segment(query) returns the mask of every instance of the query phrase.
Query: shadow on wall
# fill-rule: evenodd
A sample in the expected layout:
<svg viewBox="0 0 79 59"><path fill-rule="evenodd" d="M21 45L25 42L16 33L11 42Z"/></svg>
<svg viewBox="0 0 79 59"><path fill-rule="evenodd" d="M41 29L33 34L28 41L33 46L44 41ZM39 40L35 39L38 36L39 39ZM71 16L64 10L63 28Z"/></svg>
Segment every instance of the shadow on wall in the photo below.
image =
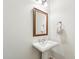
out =
<svg viewBox="0 0 79 59"><path fill-rule="evenodd" d="M58 52L52 51L52 57L54 57L56 59L65 59L65 56L62 55L57 53Z"/></svg>
<svg viewBox="0 0 79 59"><path fill-rule="evenodd" d="M63 44L68 44L68 40L67 42L68 37L66 31L63 29L61 33L59 33L59 36L58 34L60 41L60 43Z"/></svg>

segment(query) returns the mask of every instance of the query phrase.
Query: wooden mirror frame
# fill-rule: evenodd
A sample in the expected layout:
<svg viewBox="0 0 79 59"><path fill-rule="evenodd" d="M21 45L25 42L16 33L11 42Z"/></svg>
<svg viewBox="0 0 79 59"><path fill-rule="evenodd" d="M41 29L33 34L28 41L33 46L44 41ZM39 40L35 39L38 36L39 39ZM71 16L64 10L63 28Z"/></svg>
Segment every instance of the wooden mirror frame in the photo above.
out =
<svg viewBox="0 0 79 59"><path fill-rule="evenodd" d="M48 14L47 13L36 8L33 8L33 36L41 36L48 35ZM36 16L36 12L39 12L46 15L46 33L44 34L36 34L36 19L37 21Z"/></svg>

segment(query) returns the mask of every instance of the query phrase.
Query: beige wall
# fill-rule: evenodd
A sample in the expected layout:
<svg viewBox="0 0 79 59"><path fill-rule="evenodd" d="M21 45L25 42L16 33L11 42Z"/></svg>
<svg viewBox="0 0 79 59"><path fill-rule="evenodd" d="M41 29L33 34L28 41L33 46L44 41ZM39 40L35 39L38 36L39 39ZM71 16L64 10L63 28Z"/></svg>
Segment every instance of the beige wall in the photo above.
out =
<svg viewBox="0 0 79 59"><path fill-rule="evenodd" d="M49 39L50 39L60 42L60 45L51 50L54 52L52 53L51 54L57 58L55 59L66 59L64 58L69 59L75 59L74 56L75 41L75 12L74 11L75 7L74 2L76 1L72 0L50 0L49 3L49 37L48 35ZM64 30L62 34L60 35L57 34L57 22L61 20L63 22L63 26Z"/></svg>

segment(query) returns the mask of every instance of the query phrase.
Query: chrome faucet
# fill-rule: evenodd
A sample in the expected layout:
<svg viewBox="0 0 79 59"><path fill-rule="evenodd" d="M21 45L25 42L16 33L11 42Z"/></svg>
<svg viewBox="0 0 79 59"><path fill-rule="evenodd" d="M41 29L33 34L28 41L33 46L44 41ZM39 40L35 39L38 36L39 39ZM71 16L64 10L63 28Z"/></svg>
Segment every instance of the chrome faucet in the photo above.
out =
<svg viewBox="0 0 79 59"><path fill-rule="evenodd" d="M48 40L44 39L39 39L39 43L42 44L46 44L46 41Z"/></svg>

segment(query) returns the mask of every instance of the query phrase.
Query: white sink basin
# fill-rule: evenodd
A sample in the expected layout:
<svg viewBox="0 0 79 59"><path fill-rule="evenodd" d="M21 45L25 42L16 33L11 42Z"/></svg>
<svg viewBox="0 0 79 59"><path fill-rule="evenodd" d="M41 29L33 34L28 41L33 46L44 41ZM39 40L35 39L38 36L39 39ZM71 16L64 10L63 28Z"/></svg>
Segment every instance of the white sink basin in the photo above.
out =
<svg viewBox="0 0 79 59"><path fill-rule="evenodd" d="M58 43L53 41L48 40L47 42L43 44L42 42L42 44L38 42L34 42L33 45L35 48L42 52L46 51L56 46L57 44L58 46Z"/></svg>

